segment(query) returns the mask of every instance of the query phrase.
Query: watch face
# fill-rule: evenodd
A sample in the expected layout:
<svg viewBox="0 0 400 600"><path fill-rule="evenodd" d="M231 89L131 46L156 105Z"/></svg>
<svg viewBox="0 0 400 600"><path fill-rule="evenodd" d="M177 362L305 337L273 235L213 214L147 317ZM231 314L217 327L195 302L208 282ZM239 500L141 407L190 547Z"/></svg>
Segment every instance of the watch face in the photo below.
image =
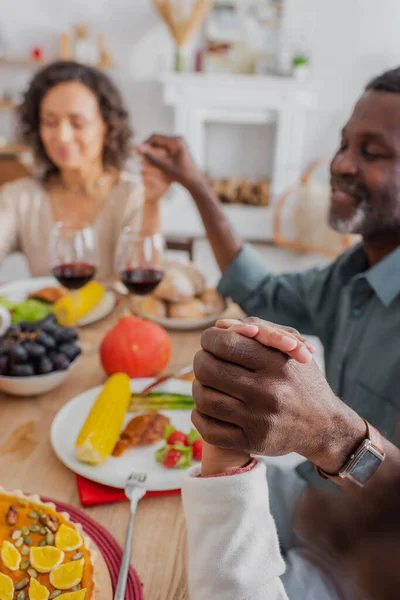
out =
<svg viewBox="0 0 400 600"><path fill-rule="evenodd" d="M361 485L365 485L381 464L383 459L379 457L369 450L363 453L352 467L349 475Z"/></svg>

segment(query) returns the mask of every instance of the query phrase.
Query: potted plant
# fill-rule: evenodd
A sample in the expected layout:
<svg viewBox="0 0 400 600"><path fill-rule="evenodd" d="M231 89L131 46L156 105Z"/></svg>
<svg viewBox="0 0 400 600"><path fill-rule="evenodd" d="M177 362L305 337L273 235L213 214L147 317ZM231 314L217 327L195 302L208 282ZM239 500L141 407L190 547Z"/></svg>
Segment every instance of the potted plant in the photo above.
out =
<svg viewBox="0 0 400 600"><path fill-rule="evenodd" d="M303 55L295 55L292 60L292 65L293 73L296 79L303 81L307 78L309 71L309 60L307 56Z"/></svg>

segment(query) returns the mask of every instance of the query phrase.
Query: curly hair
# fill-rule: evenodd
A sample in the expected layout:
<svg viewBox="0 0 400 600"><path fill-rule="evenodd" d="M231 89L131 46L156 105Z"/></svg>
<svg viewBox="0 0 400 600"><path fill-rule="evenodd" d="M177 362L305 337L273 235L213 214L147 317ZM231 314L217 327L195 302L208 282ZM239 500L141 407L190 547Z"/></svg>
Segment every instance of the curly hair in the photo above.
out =
<svg viewBox="0 0 400 600"><path fill-rule="evenodd" d="M120 170L129 156L131 148L132 131L130 127L128 114L119 91L111 79L98 69L72 61L57 61L42 69L34 76L24 96L23 102L19 108L19 117L21 133L24 142L32 148L39 164L44 168L45 176L58 171L58 167L53 163L47 154L40 135L40 106L43 98L50 89L59 84L69 82L80 82L93 92L97 98L101 114L107 128L103 150L103 164Z"/></svg>

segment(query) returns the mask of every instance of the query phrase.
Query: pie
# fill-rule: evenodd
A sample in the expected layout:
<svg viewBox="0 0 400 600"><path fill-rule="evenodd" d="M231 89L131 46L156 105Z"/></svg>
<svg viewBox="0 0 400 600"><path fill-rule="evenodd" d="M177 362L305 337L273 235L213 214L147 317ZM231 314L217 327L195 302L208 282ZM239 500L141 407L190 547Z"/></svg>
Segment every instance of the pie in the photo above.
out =
<svg viewBox="0 0 400 600"><path fill-rule="evenodd" d="M95 598L95 580L94 566L95 554L92 543L84 536L81 525L71 522L68 513L57 513L55 505L48 503L43 503L38 496L26 496L19 492L9 492L0 487L0 600L52 600L56 598L60 600L91 600Z"/></svg>

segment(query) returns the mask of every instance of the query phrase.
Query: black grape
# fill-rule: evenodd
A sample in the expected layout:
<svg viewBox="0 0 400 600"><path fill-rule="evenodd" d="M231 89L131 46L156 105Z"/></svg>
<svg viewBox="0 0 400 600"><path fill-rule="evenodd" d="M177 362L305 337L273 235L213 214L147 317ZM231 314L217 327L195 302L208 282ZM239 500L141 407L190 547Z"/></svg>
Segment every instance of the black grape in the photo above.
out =
<svg viewBox="0 0 400 600"><path fill-rule="evenodd" d="M68 369L70 362L70 361L65 355L61 354L53 354L52 359L53 363L56 370L64 370Z"/></svg>
<svg viewBox="0 0 400 600"><path fill-rule="evenodd" d="M46 348L42 345L37 343L25 343L25 348L27 352L29 357L37 360L45 356L46 352Z"/></svg>
<svg viewBox="0 0 400 600"><path fill-rule="evenodd" d="M42 332L36 337L36 342L42 345L47 349L54 349L56 346L56 342L48 333Z"/></svg>
<svg viewBox="0 0 400 600"><path fill-rule="evenodd" d="M8 355L10 347L9 346L2 343L2 345L0 345L0 356L3 356Z"/></svg>
<svg viewBox="0 0 400 600"><path fill-rule="evenodd" d="M61 344L75 341L78 339L78 335L74 328L67 327L65 328L59 327L58 331L54 332L53 336L57 343Z"/></svg>
<svg viewBox="0 0 400 600"><path fill-rule="evenodd" d="M19 344L16 344L10 348L9 354L12 359L18 362L26 362L28 359L28 353L26 349L23 345Z"/></svg>
<svg viewBox="0 0 400 600"><path fill-rule="evenodd" d="M40 361L38 366L38 370L39 374L46 374L50 373L54 370L54 366L53 363L49 357L43 356Z"/></svg>
<svg viewBox="0 0 400 600"><path fill-rule="evenodd" d="M77 345L73 344L62 344L58 349L60 353L64 354L71 362L81 353L81 350Z"/></svg>
<svg viewBox="0 0 400 600"><path fill-rule="evenodd" d="M25 364L27 365L12 364L10 372L12 376L23 377L29 377L35 375L34 368L32 365Z"/></svg>
<svg viewBox="0 0 400 600"><path fill-rule="evenodd" d="M20 331L19 326L17 325L11 325L6 332L6 336L15 337L19 335Z"/></svg>
<svg viewBox="0 0 400 600"><path fill-rule="evenodd" d="M0 375L2 375L6 374L8 365L8 360L6 356L0 356Z"/></svg>

